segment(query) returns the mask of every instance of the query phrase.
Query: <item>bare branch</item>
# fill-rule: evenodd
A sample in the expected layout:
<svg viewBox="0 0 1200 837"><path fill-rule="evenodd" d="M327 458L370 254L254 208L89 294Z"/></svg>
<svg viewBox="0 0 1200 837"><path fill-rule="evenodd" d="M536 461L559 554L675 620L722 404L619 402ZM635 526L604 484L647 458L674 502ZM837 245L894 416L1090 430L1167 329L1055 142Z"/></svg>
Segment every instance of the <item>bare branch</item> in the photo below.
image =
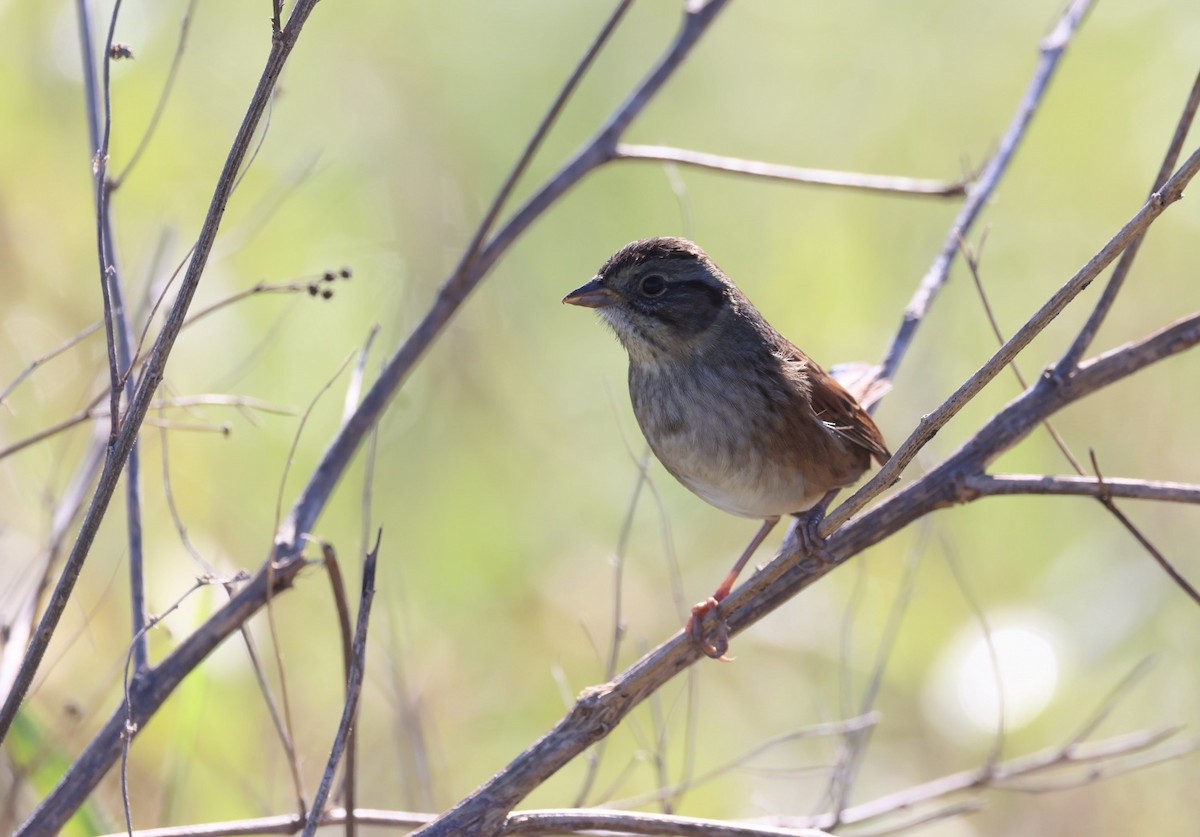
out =
<svg viewBox="0 0 1200 837"><path fill-rule="evenodd" d="M959 197L967 194L967 182L951 182L796 167L737 158L665 146L638 145L621 143L617 145L613 155L613 160L632 161L657 161L760 178L875 192L883 192L936 197Z"/></svg>
<svg viewBox="0 0 1200 837"><path fill-rule="evenodd" d="M1172 204L1181 198L1183 189L1200 170L1199 148L1168 181L1115 236L1066 283L973 375L933 412L923 417L918 426L883 468L848 500L836 508L823 522L820 530L824 535L834 530L895 481L916 455L933 436L1019 354L1133 240L1144 231Z"/></svg>
<svg viewBox="0 0 1200 837"><path fill-rule="evenodd" d="M1069 475L1058 476L1019 474L978 474L964 477L963 487L979 496L1024 495L1056 495L1098 497L1106 493L1113 497L1183 503L1200 504L1200 485L1182 483L1105 477L1103 481L1092 477Z"/></svg>
<svg viewBox="0 0 1200 837"><path fill-rule="evenodd" d="M312 837L320 823L322 810L328 797L337 768L357 717L358 703L365 671L366 644L370 613L375 591L375 571L382 530L379 530L374 547L366 556L363 568L362 590L352 652L352 662L349 672L344 709L322 780L310 811L304 831L304 837ZM352 832L353 818L349 818Z"/></svg>
<svg viewBox="0 0 1200 837"><path fill-rule="evenodd" d="M1183 575L1174 565L1127 516L1116 505L1107 489L1105 479L1100 470L1098 460L1093 449L1090 453L1093 469L1102 490L1097 499L1140 544L1163 570L1195 603L1200 604L1200 593Z"/></svg>
<svg viewBox="0 0 1200 837"><path fill-rule="evenodd" d="M70 818L120 756L123 737L128 724L140 730L185 678L229 635L243 627L248 619L263 607L268 598L290 587L306 562L292 561L270 573L265 567L211 617L154 668L152 676L133 679L129 685L129 699L121 703L54 790L35 810L16 833L25 837L41 834L57 833Z"/></svg>
<svg viewBox="0 0 1200 837"><path fill-rule="evenodd" d="M103 324L96 322L54 348L36 358L7 386L0 394L0 404L4 404L9 395L25 380L42 365L70 349L97 331Z"/></svg>
<svg viewBox="0 0 1200 837"><path fill-rule="evenodd" d="M1144 236L1138 236L1124 252L1089 318L1055 369L1055 374L1061 376L1070 374L1094 339L1120 291L1136 257ZM1177 163L1200 103L1200 73L1194 82L1160 168L1150 189L1151 197L1164 185Z"/></svg>
<svg viewBox="0 0 1200 837"><path fill-rule="evenodd" d="M1179 732L1175 728L1136 733L1104 741L1085 747L1076 746L1048 748L1039 752L1011 759L991 769L975 769L949 775L846 810L841 821L847 825L870 821L899 812L910 810L916 806L969 790L990 787L1010 787L1009 783L1055 770L1133 755L1155 747ZM822 817L811 818L820 824Z"/></svg>
<svg viewBox="0 0 1200 837"><path fill-rule="evenodd" d="M831 837L828 833L814 828L784 828L750 825L715 819L705 819L672 815L613 811L601 809L567 809L563 810L539 810L512 814L502 833L506 835L574 834L601 831L614 834L635 835L669 835L673 837Z"/></svg>
<svg viewBox="0 0 1200 837"><path fill-rule="evenodd" d="M648 75L598 132L578 153L544 184L488 242L474 259L467 253L459 267L440 288L436 300L399 350L392 356L353 416L348 419L332 442L291 513L277 533L276 540L281 558L295 553L302 535L309 532L369 429L375 425L384 410L430 345L438 338L454 314L512 243L564 193L595 169L609 160L623 132L677 69L725 5L727 0L689 3L676 39Z"/></svg>
<svg viewBox="0 0 1200 837"><path fill-rule="evenodd" d="M111 180L110 189L114 191L122 185L140 161L156 132L171 96L186 47L197 0L189 0L182 18L176 48L164 81L162 90L146 128L134 151L120 173Z"/></svg>
<svg viewBox="0 0 1200 837"><path fill-rule="evenodd" d="M882 363L882 378L893 380L917 330L949 276L949 272L960 241L965 238L1003 177L1046 94L1050 82L1067 48L1091 6L1091 0L1073 0L1053 31L1041 44L1041 57L1033 78L997 151L969 192L968 200L954 221L938 255L923 279L905 311L901 325Z"/></svg>

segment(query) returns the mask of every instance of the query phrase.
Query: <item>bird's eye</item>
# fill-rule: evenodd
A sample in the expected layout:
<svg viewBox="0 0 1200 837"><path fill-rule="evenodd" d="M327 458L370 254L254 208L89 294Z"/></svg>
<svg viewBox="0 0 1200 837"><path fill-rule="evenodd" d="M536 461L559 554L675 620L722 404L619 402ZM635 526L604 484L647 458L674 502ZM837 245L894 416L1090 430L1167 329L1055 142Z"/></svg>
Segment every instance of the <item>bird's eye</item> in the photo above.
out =
<svg viewBox="0 0 1200 837"><path fill-rule="evenodd" d="M660 296L665 292L667 284L665 279L662 275L656 274L652 274L643 278L640 288L642 295L648 298L652 298Z"/></svg>

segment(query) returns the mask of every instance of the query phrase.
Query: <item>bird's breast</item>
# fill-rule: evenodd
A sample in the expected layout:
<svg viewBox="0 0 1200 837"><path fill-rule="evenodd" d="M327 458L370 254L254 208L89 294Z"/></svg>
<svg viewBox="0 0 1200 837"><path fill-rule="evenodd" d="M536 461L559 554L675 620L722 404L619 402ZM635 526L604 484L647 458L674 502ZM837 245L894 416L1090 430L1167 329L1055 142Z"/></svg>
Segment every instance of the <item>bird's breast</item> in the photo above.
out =
<svg viewBox="0 0 1200 837"><path fill-rule="evenodd" d="M737 374L728 365L710 363L693 365L631 365L629 379L631 399L638 422L655 455L678 480L703 499L729 513L750 518L766 518L808 510L831 488L854 482L867 466L846 468L846 452L811 414L796 394L774 385L768 377Z"/></svg>

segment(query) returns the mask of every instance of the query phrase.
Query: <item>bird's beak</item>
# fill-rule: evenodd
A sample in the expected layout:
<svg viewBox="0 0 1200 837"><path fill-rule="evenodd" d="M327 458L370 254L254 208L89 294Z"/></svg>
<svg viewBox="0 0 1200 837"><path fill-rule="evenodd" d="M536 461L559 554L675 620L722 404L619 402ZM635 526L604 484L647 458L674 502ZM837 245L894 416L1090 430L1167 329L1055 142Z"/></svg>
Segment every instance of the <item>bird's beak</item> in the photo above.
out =
<svg viewBox="0 0 1200 837"><path fill-rule="evenodd" d="M621 298L617 292L601 283L599 276L573 291L563 298L562 303L591 308L601 308L616 304Z"/></svg>

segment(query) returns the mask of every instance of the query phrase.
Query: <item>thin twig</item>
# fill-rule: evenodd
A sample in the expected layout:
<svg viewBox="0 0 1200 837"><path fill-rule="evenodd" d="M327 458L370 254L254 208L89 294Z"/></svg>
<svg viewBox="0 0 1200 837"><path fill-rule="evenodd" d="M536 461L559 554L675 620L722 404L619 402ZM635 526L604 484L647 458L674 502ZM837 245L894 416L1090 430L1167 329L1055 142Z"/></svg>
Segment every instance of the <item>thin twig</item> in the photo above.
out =
<svg viewBox="0 0 1200 837"><path fill-rule="evenodd" d="M121 792L125 822L127 831L132 832L133 828L131 804L128 779L128 761L132 740L137 731L137 725L127 716L123 739L121 766ZM210 575L196 579L192 586L162 613L149 620L142 630L147 632L158 624L168 615L177 610L192 593L218 580ZM134 638L127 653L122 681L126 705L130 705L130 687L133 677L139 676L135 665L136 651L144 637L139 636Z"/></svg>
<svg viewBox="0 0 1200 837"><path fill-rule="evenodd" d="M968 815L980 812L986 808L986 804L981 800L973 799L946 805L899 822L892 822L874 829L866 828L856 828L854 832L855 837L876 837L900 833L944 820Z"/></svg>
<svg viewBox="0 0 1200 837"><path fill-rule="evenodd" d="M1100 725L1107 719L1130 690L1144 680L1155 665L1154 657L1147 657L1142 660L1120 681L1113 688L1091 716L1067 742L1068 748L1082 743L1097 731Z"/></svg>
<svg viewBox="0 0 1200 837"><path fill-rule="evenodd" d="M1030 495L1054 495L1096 497L1106 494L1113 497L1194 504L1200 504L1200 485L1184 483L1104 477L1103 483L1095 477L1068 475L997 474L976 474L964 478L963 486L975 496Z"/></svg>
<svg viewBox="0 0 1200 837"><path fill-rule="evenodd" d="M509 818L502 833L506 835L549 835L601 833L619 835L653 835L657 837L832 837L827 832L812 828L785 828L737 823L718 819L706 819L663 814L614 811L602 809L565 809L561 810L538 810L514 813Z"/></svg>
<svg viewBox="0 0 1200 837"><path fill-rule="evenodd" d="M140 161L151 142L161 121L175 84L185 51L197 0L189 0L181 22L175 51L153 113L137 146L122 170L111 182L110 189L114 191L123 184Z"/></svg>
<svg viewBox="0 0 1200 837"><path fill-rule="evenodd" d="M1178 733L1178 729L1164 729L1132 734L1100 742L1088 747L1055 747L1011 759L991 769L975 769L953 774L885 796L846 811L842 821L848 825L866 822L961 792L990 787L1008 787L1007 783L1055 770L1132 755L1157 746ZM1084 773L1084 778L1099 777L1091 766ZM819 825L822 818L815 818Z"/></svg>
<svg viewBox="0 0 1200 837"><path fill-rule="evenodd" d="M24 381L44 364L70 349L94 333L101 327L102 323L98 322L89 326L69 339L30 362L25 368L0 394L0 404L4 404L9 395Z"/></svg>
<svg viewBox="0 0 1200 837"><path fill-rule="evenodd" d="M965 238L1006 172L1036 113L1045 97L1051 80L1066 50L1090 8L1091 0L1073 0L1053 31L1041 44L1041 57L1032 80L997 150L969 191L968 199L953 223L938 255L923 279L905 311L901 325L882 363L882 378L893 380L917 330L949 276L949 271L958 248L958 241Z"/></svg>
<svg viewBox="0 0 1200 837"><path fill-rule="evenodd" d="M180 540L185 549L196 563L207 575L216 576L216 570L203 556L191 540L175 499L170 472L170 458L169 433L164 429L160 430L160 446L162 462L162 472L163 495L169 512Z"/></svg>
<svg viewBox="0 0 1200 837"><path fill-rule="evenodd" d="M967 181L949 182L902 177L796 167L731 157L665 146L638 145L619 143L614 150L613 159L623 161L657 161L767 179L858 190L938 197L961 197L967 193Z"/></svg>
<svg viewBox="0 0 1200 837"><path fill-rule="evenodd" d="M151 403L152 409L177 408L185 409L198 406L228 406L236 408L244 414L251 410L283 416L294 416L299 413L292 408L248 397L216 394L202 394L175 399L157 400ZM90 421L109 417L108 409L97 405L103 398L97 398L93 404L74 416L38 431L0 450L0 460L5 458L72 428Z"/></svg>
<svg viewBox="0 0 1200 837"><path fill-rule="evenodd" d="M1120 291L1136 257L1144 236L1138 236L1129 246L1123 254L1090 316L1067 351L1054 369L1054 374L1060 376L1070 375L1093 341ZM1177 163L1198 108L1200 108L1200 73L1198 73L1150 191L1151 197L1164 185Z"/></svg>
<svg viewBox="0 0 1200 837"><path fill-rule="evenodd" d="M312 837L321 822L321 815L328 797L337 768L356 719L360 694L366 665L366 645L371 605L374 597L376 563L382 532L380 528L374 547L366 556L363 567L362 590L352 652L352 665L349 672L344 709L322 780L310 811L304 831L304 837Z"/></svg>
<svg viewBox="0 0 1200 837"><path fill-rule="evenodd" d="M81 412L0 449L0 460L61 432L93 419L110 417L110 411L99 406L111 392L108 388L93 397ZM184 328L192 325L201 319L242 300L256 295L280 293L285 294L306 292L310 294L319 281L315 278L274 284L261 282L250 288L233 294L198 311L185 322ZM266 412L275 412L281 414L293 414L289 408L267 407L268 403L245 397L218 396L194 396L193 398L211 398L211 403L250 407ZM150 409L156 409L164 405L162 400L155 400L150 405ZM146 359L143 354L133 360L134 367L140 364ZM102 324L97 323L91 328L96 329Z"/></svg>
<svg viewBox="0 0 1200 837"><path fill-rule="evenodd" d="M1195 603L1200 604L1200 593L1145 535L1114 503L1111 495L1106 489L1106 484L1100 470L1094 450L1089 450L1092 465L1100 491L1096 498L1125 528L1151 556L1176 585L1186 593Z"/></svg>
<svg viewBox="0 0 1200 837"><path fill-rule="evenodd" d="M893 650L899 638L903 618L907 614L916 585L917 574L921 566L928 535L926 530L909 553L904 569L899 592L890 610L867 685L857 710L859 717L866 717L874 713L888 663L893 657ZM866 748L876 725L872 724L846 731L839 754L839 762L833 771L826 794L835 815L846 807L855 780L865 757Z"/></svg>
<svg viewBox="0 0 1200 837"><path fill-rule="evenodd" d="M342 642L343 674L347 684L345 699L348 703L351 696L349 690L355 664L354 651L354 637L351 622L350 608L343 578L333 545L322 541L321 547L325 568L330 584L336 610L339 633ZM355 786L353 768L356 736L353 727L346 741L347 763L345 791L347 810L354 810ZM355 826L352 818L347 821L347 837L353 837Z"/></svg>
<svg viewBox="0 0 1200 837"><path fill-rule="evenodd" d="M612 555L613 587L612 595L613 605L608 657L605 666L604 678L609 681L617 672L621 644L626 632L622 611L624 594L623 581L626 555L634 518L642 490L648 481L647 470L650 450L646 450L643 455L634 485L618 535L616 547ZM579 808L585 805L597 778L606 747L606 741L601 741L587 753L587 768L582 782L572 805Z"/></svg>
<svg viewBox="0 0 1200 837"><path fill-rule="evenodd" d="M934 411L926 415L885 466L867 483L829 515L822 523L820 530L825 535L842 525L855 513L897 480L902 472L929 440L1007 366L1106 267L1111 264L1129 243L1140 234L1171 205L1180 199L1184 188L1200 170L1199 148L1152 198L1069 280L974 374Z"/></svg>
<svg viewBox="0 0 1200 837"><path fill-rule="evenodd" d="M978 257L965 242L960 240L959 245L960 251L971 275L987 319L998 344L1003 347L1006 339L993 310L980 273ZM1064 439L1048 419L1043 425L1053 441L1068 462L1081 477L1085 472ZM1015 358L1009 366L1022 390L1028 389L1028 383Z"/></svg>
<svg viewBox="0 0 1200 837"><path fill-rule="evenodd" d="M133 393L132 363L132 327L117 259L110 200L111 194L107 177L112 118L110 73L114 35L122 1L114 2L102 56L102 82L96 80L90 0L76 0L81 57L85 70L85 98L93 159L93 180L97 235L97 249L107 345L109 350L110 394L110 441L115 438L119 427L118 414L122 394L129 398ZM131 627L135 642L134 651L135 671L140 674L149 668L148 638L145 631L147 615L144 569L140 459L140 450L135 438L128 457L126 483L127 534L129 549Z"/></svg>
<svg viewBox="0 0 1200 837"><path fill-rule="evenodd" d="M839 721L814 724L791 732L778 735L757 743L747 751L703 773L685 780L672 787L618 800L609 807L633 808L665 798L677 798L689 791L731 774L735 770L745 769L752 760L773 750L781 745L801 741L850 734L877 726L882 718L876 711L866 715Z"/></svg>
<svg viewBox="0 0 1200 837"><path fill-rule="evenodd" d="M268 598L266 604L268 625L279 684L282 727L278 730L286 751L294 789L296 794L298 809L302 815L307 815L306 797L300 765L300 758L294 747L295 735L290 696L287 684L287 672L272 598ZM280 480L276 501L276 524L281 513L283 493L306 424L316 406L348 366L353 358L353 354L346 357L338 368L312 398L302 415L292 441ZM276 572L276 560L268 561L267 574Z"/></svg>

